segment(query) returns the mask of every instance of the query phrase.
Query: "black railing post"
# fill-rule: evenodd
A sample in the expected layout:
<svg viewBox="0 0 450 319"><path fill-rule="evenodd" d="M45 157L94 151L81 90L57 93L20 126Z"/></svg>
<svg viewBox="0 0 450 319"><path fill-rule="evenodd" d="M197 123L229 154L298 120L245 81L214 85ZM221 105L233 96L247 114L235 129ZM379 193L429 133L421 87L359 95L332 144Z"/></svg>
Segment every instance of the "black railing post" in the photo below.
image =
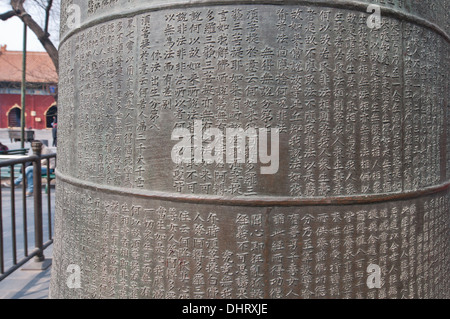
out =
<svg viewBox="0 0 450 319"><path fill-rule="evenodd" d="M39 141L33 141L31 144L34 155L39 158L33 162L33 174L34 196L35 237L35 243L38 253L35 258L35 262L40 262L44 261L45 257L43 253L43 230L42 207L42 187L41 182L42 178L41 169L41 155L42 143Z"/></svg>

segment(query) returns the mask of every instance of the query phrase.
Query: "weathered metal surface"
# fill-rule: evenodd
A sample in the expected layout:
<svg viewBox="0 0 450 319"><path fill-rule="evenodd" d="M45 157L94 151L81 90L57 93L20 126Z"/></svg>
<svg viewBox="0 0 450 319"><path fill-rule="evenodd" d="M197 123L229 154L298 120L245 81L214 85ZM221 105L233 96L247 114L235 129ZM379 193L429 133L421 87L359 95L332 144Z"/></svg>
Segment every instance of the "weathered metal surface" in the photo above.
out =
<svg viewBox="0 0 450 319"><path fill-rule="evenodd" d="M449 164L449 72L448 1L393 1L381 4L382 28L370 28L367 22L371 14L366 12L368 1L109 1L64 1L60 52L58 178L54 260L51 288L51 297L202 298L382 298L449 297ZM196 153L196 145L205 146L207 129L225 132L227 128L278 128L280 145L271 144L272 155L279 151L277 170L263 175L263 170L275 163L262 161L261 152L255 163L205 163L205 152ZM172 139L175 128L192 132L192 163L175 163L171 154L178 141ZM67 286L67 266L78 265L81 270L81 289ZM68 4L80 6L80 25L66 24ZM380 287L371 286L371 264L380 268ZM203 135L203 143L198 144L197 132ZM250 145L245 155L250 159Z"/></svg>

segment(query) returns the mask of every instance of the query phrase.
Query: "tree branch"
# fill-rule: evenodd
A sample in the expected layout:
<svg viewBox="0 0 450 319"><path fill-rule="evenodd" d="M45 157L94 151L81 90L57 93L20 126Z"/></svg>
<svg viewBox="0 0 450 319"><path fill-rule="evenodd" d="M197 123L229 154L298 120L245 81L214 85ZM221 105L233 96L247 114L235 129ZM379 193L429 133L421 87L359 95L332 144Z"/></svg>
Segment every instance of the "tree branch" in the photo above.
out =
<svg viewBox="0 0 450 319"><path fill-rule="evenodd" d="M48 33L48 28L49 22L50 12L53 2L53 0L48 0L47 5L45 9L46 14L45 19L45 23L44 32L47 33Z"/></svg>
<svg viewBox="0 0 450 319"><path fill-rule="evenodd" d="M58 51L57 49L49 38L48 32L44 31L39 25L26 11L23 6L24 0L11 0L11 5L16 15L29 27L32 32L34 32L38 39L41 43L49 55L55 67L58 74L58 65L59 67L58 58Z"/></svg>
<svg viewBox="0 0 450 319"><path fill-rule="evenodd" d="M0 14L0 19L4 21L5 21L14 16L16 16L16 12L13 10Z"/></svg>

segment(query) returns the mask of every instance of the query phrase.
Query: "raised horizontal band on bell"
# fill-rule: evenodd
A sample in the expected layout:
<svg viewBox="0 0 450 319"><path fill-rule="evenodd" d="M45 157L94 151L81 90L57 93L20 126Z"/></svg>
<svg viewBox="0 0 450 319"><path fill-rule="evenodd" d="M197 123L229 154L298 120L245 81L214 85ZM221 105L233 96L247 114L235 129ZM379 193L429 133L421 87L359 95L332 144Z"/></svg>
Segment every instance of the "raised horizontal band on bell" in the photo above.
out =
<svg viewBox="0 0 450 319"><path fill-rule="evenodd" d="M72 30L64 35L60 42L60 46L69 38L74 34L80 31L98 24L121 18L132 16L148 12L171 9L218 6L237 5L299 5L336 8L366 12L369 3L353 0L341 0L337 2L329 0L317 0L313 1L309 0L254 0L232 1L226 2L213 0L206 3L202 1L198 2L177 3L157 4L151 3L140 6L131 10L124 9L120 12L101 16L88 20L79 27ZM387 16L396 18L400 20L410 22L427 28L432 30L441 36L450 44L450 35L447 34L446 31L436 24L426 19L398 9L380 6L383 16Z"/></svg>
<svg viewBox="0 0 450 319"><path fill-rule="evenodd" d="M266 196L262 195L250 196L242 196L228 197L224 196L199 194L194 195L156 191L132 188L126 188L108 185L103 185L78 179L61 173L60 171L56 170L56 176L60 181L82 188L101 192L106 194L125 195L152 200L158 200L196 204L206 204L232 206L283 207L296 206L323 206L354 205L375 204L379 203L414 199L444 192L449 190L450 186L450 180L442 184L411 191L374 194L364 194L324 197L299 197L277 196Z"/></svg>

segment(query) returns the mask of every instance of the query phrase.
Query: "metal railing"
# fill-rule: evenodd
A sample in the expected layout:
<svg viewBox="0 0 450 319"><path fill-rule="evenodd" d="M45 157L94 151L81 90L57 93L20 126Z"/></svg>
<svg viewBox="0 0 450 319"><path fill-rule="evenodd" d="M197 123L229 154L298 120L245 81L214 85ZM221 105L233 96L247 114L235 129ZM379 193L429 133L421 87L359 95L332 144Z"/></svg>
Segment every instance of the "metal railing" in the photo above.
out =
<svg viewBox="0 0 450 319"><path fill-rule="evenodd" d="M16 270L33 258L36 263L45 261L44 250L53 243L52 231L51 194L50 185L52 174L50 170L50 161L53 157L56 162L56 154L51 154L41 155L41 151L42 143L38 141L33 141L32 144L33 155L29 156L0 161L0 168L6 167L10 167L9 185L10 183L10 227L4 227L4 205L3 198L8 196L3 185L0 189L0 282ZM27 210L26 177L26 167L30 162L33 166L33 193L34 201L33 205L34 213L34 238L35 248L29 252L28 241L28 226L29 218ZM23 237L23 255L18 261L18 254L22 249L19 251L17 238L16 189L14 184L15 176L15 172L14 167L21 164L22 184L22 199L21 203L22 211L22 217L21 221L23 225L22 233ZM46 176L46 182L45 186L47 191L48 240L44 242L44 228L42 200L42 178ZM5 234L11 237L11 249L12 259L10 262L12 265L5 269L5 245L10 243L5 243ZM47 169L46 174L42 174L41 160L46 160L44 165Z"/></svg>

